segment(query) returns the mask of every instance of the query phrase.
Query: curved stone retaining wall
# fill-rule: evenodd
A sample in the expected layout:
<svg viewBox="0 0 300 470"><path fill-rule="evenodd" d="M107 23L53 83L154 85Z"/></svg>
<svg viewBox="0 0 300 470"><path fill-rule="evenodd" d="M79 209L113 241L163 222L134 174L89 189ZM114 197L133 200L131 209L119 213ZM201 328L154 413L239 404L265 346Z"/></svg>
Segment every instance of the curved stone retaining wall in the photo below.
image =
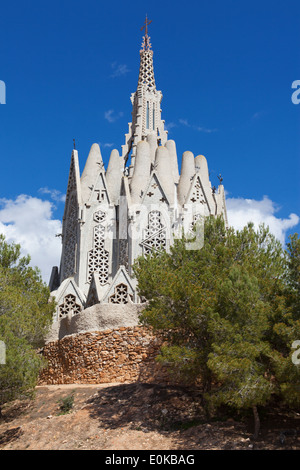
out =
<svg viewBox="0 0 300 470"><path fill-rule="evenodd" d="M150 383L158 381L169 382L167 371L157 363L155 359L159 351L162 341L151 333L149 329L140 326L124 327L102 331L93 331L66 336L56 341L47 343L43 350L43 354L48 362L48 367L41 372L38 385L59 384L69 384L73 383L84 384L119 382L132 382L141 381Z"/></svg>

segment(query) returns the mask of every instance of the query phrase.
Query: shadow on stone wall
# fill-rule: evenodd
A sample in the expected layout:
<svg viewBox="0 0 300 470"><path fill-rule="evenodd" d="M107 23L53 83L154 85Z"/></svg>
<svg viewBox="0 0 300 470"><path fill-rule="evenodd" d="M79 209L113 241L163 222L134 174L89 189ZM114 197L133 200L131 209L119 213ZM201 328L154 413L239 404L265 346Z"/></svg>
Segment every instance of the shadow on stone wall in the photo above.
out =
<svg viewBox="0 0 300 470"><path fill-rule="evenodd" d="M156 359L163 341L153 334L150 329L140 326L134 326L70 335L56 341L47 343L43 350L43 354L48 363L48 367L41 372L39 380L40 385L57 384L86 383L84 384L135 382L170 382L170 378L166 369L157 363Z"/></svg>

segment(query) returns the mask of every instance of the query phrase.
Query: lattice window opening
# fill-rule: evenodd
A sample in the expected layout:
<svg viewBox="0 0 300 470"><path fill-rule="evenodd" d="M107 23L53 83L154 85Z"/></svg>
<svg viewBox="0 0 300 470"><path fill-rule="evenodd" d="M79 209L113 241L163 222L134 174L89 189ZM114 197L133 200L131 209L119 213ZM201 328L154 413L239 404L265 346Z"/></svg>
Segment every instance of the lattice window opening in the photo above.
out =
<svg viewBox="0 0 300 470"><path fill-rule="evenodd" d="M157 236L152 239L148 239L143 245L143 250L145 255L152 254L154 253L152 252L158 252L162 251L166 249L166 234L165 230L162 230Z"/></svg>
<svg viewBox="0 0 300 470"><path fill-rule="evenodd" d="M120 239L119 242L119 265L123 265L128 272L129 266L128 247L128 243L126 239Z"/></svg>
<svg viewBox="0 0 300 470"><path fill-rule="evenodd" d="M108 283L109 277L109 252L105 250L98 251L100 250L95 249L88 252L88 282L91 283L93 274L96 273L98 276L99 281L102 286Z"/></svg>
<svg viewBox="0 0 300 470"><path fill-rule="evenodd" d="M133 301L133 296L128 293L128 287L125 283L120 283L120 284L116 286L114 290L114 294L110 296L109 301L109 303L118 304L126 304L130 302L128 301Z"/></svg>
<svg viewBox="0 0 300 470"><path fill-rule="evenodd" d="M69 178L67 190L66 199L68 198L73 191L76 191L76 183L75 168L74 161L72 158L69 174Z"/></svg>
<svg viewBox="0 0 300 470"><path fill-rule="evenodd" d="M107 284L109 280L109 252L105 248L105 240L106 230L103 225L100 224L94 227L93 236L93 249L88 252L88 269L87 279L89 284L92 280L93 273L97 273L98 278L101 285Z"/></svg>
<svg viewBox="0 0 300 470"><path fill-rule="evenodd" d="M105 241L105 235L106 231L104 226L100 225L98 225L94 227L94 233L93 242L94 248L99 249L104 249Z"/></svg>
<svg viewBox="0 0 300 470"><path fill-rule="evenodd" d="M154 235L158 235L160 239L162 239L160 235L161 235L161 230L165 228L162 223L161 218L162 220L161 214L159 211L155 210L156 211L151 211L148 216L148 225L146 229L145 230L145 234L146 238L150 238Z"/></svg>
<svg viewBox="0 0 300 470"><path fill-rule="evenodd" d="M75 266L75 260L76 240L76 236L74 233L68 232L70 233L66 233L65 243L64 258L64 277L66 278L74 274Z"/></svg>
<svg viewBox="0 0 300 470"><path fill-rule="evenodd" d="M67 315L71 313L73 315L72 316L77 314L81 312L82 308L81 307L77 302L76 304L76 296L70 294L66 296L65 295L63 304L61 304L58 308L59 318L63 318Z"/></svg>
<svg viewBox="0 0 300 470"><path fill-rule="evenodd" d="M166 235L166 230L162 223L161 219L162 219L160 211L151 211L148 216L148 225L145 231L145 237L142 243L144 254L147 255L153 253L153 251L158 252L166 249L167 244Z"/></svg>
<svg viewBox="0 0 300 470"><path fill-rule="evenodd" d="M67 223L64 237L63 241L64 245L64 270L63 268L64 279L74 274L75 266L75 255L77 243L77 234L78 212L77 201L75 196L73 195L70 200L68 211Z"/></svg>
<svg viewBox="0 0 300 470"><path fill-rule="evenodd" d="M142 85L146 87L147 90L151 90L155 89L154 69L153 68L153 52L151 51L144 51L141 55L141 61L139 75L139 80L138 85Z"/></svg>

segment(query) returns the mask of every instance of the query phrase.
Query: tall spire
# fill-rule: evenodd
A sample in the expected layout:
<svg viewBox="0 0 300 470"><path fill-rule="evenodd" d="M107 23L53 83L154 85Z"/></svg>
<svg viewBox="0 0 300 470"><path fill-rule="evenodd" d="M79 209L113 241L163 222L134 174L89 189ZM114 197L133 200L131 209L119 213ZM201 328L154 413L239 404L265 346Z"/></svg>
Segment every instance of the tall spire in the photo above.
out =
<svg viewBox="0 0 300 470"><path fill-rule="evenodd" d="M129 131L125 136L125 145L122 146L122 156L126 165L130 152L131 152L130 176L132 174L136 152L137 143L142 140L146 140L150 134L156 136L157 144L165 144L167 140L167 132L164 128L164 122L161 118L161 112L160 105L162 98L162 93L156 89L154 74L153 59L153 52L148 33L148 27L151 22L147 17L141 30L145 29L145 34L143 37L142 47L140 51L140 64L137 91L131 95L132 108L132 121L129 125Z"/></svg>
<svg viewBox="0 0 300 470"><path fill-rule="evenodd" d="M153 52L152 47L150 41L150 36L148 36L148 25L152 23L152 20L148 20L147 16L146 14L146 19L144 24L141 29L141 32L145 27L145 34L143 37L142 48L140 51L140 67L138 83L138 87L141 86L145 87L146 90L156 90L155 84L153 64Z"/></svg>
<svg viewBox="0 0 300 470"><path fill-rule="evenodd" d="M145 26L145 36L143 36L142 48L140 51L140 67L138 83L138 87L141 86L145 87L148 90L156 90L155 84L153 64L153 51L151 48L150 38L148 35L148 25L153 21L148 21L147 17L146 15L145 25L140 29L142 30Z"/></svg>
<svg viewBox="0 0 300 470"><path fill-rule="evenodd" d="M148 25L152 23L152 20L148 20L148 19L146 14L146 19L144 25L142 26L141 31L145 28L145 35L143 38L142 48L143 50L147 50L151 49L150 37L148 35Z"/></svg>

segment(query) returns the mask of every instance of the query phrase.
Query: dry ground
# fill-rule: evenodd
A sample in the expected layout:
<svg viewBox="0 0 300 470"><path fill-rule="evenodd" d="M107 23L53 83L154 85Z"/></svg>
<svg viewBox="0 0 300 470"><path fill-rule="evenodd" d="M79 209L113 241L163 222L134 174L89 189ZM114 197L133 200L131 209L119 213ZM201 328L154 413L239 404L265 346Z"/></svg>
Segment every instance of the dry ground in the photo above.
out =
<svg viewBox="0 0 300 470"><path fill-rule="evenodd" d="M257 441L252 441L252 416L233 416L223 410L219 417L208 420L202 409L200 392L196 390L157 385L135 384L116 384L82 385L37 386L35 400L24 402L15 402L3 408L4 419L0 423L0 450L7 450L233 450L300 450L300 413L293 411L284 411L275 407L270 411L261 410L261 432ZM74 406L68 414L60 415L59 400L74 394Z"/></svg>

